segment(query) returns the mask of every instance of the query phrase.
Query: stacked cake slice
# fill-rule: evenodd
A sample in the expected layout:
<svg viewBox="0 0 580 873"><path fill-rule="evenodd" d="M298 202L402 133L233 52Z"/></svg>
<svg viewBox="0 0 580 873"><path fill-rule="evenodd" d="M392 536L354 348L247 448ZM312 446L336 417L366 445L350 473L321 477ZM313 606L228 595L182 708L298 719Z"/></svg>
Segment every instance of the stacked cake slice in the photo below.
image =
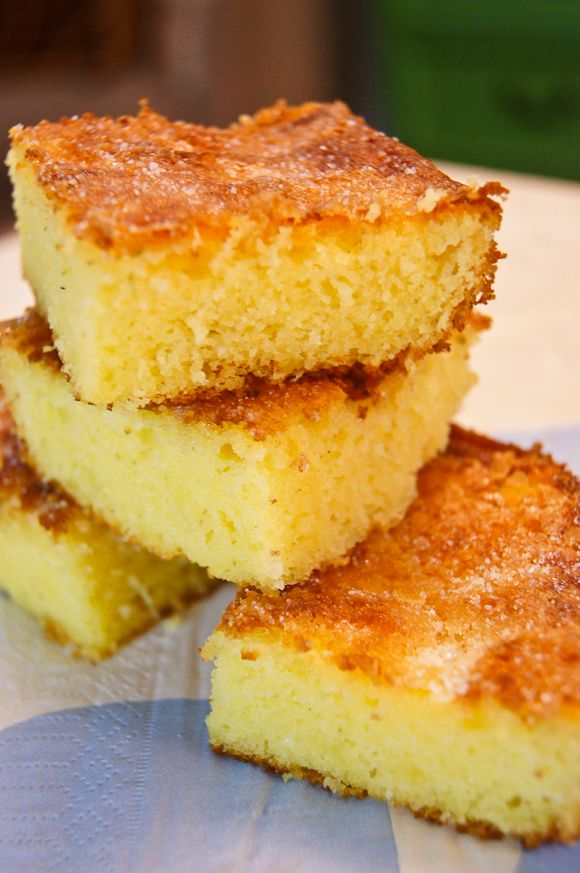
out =
<svg viewBox="0 0 580 873"><path fill-rule="evenodd" d="M373 130L340 104L278 105L223 130L167 121L144 105L136 118L73 118L13 131L10 163L25 271L38 307L0 330L0 381L12 420L5 444L0 510L1 583L20 602L62 630L84 654L102 655L205 587L212 576L233 581L243 588L203 653L216 659L210 737L215 748L347 791L365 792L455 824L534 839L572 837L578 828L577 764L563 765L578 749L571 655L578 650L575 634L558 630L557 616L574 606L563 580L571 562L567 523L570 480L549 462L456 434L445 456L451 420L472 383L468 349L488 322L471 310L492 295L501 185L461 186L406 146ZM526 698L517 670L507 692L499 665L534 658L540 636L555 659L557 673L539 672ZM522 568L528 559L541 562L557 554L548 571L538 569L538 623L531 614L532 593ZM70 617L81 612L101 628L100 642L83 638ZM555 526L553 539L530 544L533 517ZM63 508L47 527L44 505L28 501L30 491ZM508 544L521 517L526 522L511 552ZM43 579L43 554L51 563L50 585ZM136 600L150 607L133 620ZM24 573L19 571L19 554L29 554ZM512 776L498 772L512 760Z"/></svg>
<svg viewBox="0 0 580 873"><path fill-rule="evenodd" d="M419 494L402 523L389 531L377 530L351 553L348 564L314 574L306 583L275 595L249 590L239 593L202 652L215 661L209 730L214 749L272 767L287 776L310 779L336 791L370 796L405 806L421 817L453 825L481 836L515 834L531 847L544 840L572 841L580 836L580 631L579 548L580 488L573 475L536 449L527 452L455 429L447 452L427 465L419 476Z"/></svg>
<svg viewBox="0 0 580 873"><path fill-rule="evenodd" d="M294 109L281 103L224 130L170 122L144 106L136 118L96 118L89 115L12 131L11 167L25 272L54 334L54 341L75 395L100 405L125 400L141 405L190 394L199 389L238 389L258 378L277 382L315 372L380 371L407 357L417 357L445 341L453 327L462 328L471 305L490 296L497 252L493 239L502 211L493 197L502 186L468 187L453 181L411 149L368 127L342 104L308 104Z"/></svg>
<svg viewBox="0 0 580 873"><path fill-rule="evenodd" d="M186 605L210 587L210 581L206 573L183 559L161 560L143 549L120 538L89 511L81 509L61 487L42 480L25 460L21 443L8 416L0 413L0 585L21 605L43 621L50 636L72 646L79 655L95 661L112 654L117 648L167 615Z"/></svg>
<svg viewBox="0 0 580 873"><path fill-rule="evenodd" d="M337 562L378 523L389 525L400 519L414 495L418 468L446 445L449 422L473 381L467 353L478 326L452 339L450 350L422 358L408 373L399 368L375 381L319 377L259 387L244 395L222 394L142 409L123 404L108 408L76 400L63 373L45 324L32 313L5 327L1 335L0 373L9 406L35 465L45 478L59 481L80 504L96 512L120 533L165 557L184 556L208 569L214 576L267 589L302 580L320 565Z"/></svg>
<svg viewBox="0 0 580 873"><path fill-rule="evenodd" d="M301 581L320 566L337 563L377 525L398 522L414 496L418 469L446 445L449 423L472 382L467 351L482 324L468 315L474 303L488 298L497 255L493 235L500 221L499 186L467 187L453 181L407 147L371 129L341 104L310 104L293 109L281 104L223 130L169 122L144 106L137 118L99 119L89 116L13 130L10 161L25 271L35 293L39 310L3 328L0 355L0 374L9 407L34 466L125 537L168 559L183 556L219 577L268 590Z"/></svg>

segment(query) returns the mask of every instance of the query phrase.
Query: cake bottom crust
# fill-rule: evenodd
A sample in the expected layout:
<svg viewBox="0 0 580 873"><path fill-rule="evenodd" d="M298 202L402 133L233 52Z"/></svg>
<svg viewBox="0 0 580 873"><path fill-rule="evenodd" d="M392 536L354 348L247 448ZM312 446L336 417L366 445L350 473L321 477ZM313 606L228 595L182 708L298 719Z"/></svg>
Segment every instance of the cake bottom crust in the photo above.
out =
<svg viewBox="0 0 580 873"><path fill-rule="evenodd" d="M489 821L469 818L465 821L457 822L448 814L439 809L430 807L416 807L403 803L396 803L397 807L406 809L416 817L438 825L452 825L459 833L466 833L484 840L497 839L513 836L520 840L525 848L532 849L543 843L561 843L571 844L580 838L580 830L575 833L564 832L557 826L553 826L549 831L540 833L520 834L505 833ZM218 754L256 765L289 779L300 779L322 787L341 797L351 796L363 799L367 796L384 803L384 798L377 796L365 789L361 789L339 783L331 777L309 768L295 767L290 771L280 766L275 759L251 755L237 751L235 748L210 742L212 750Z"/></svg>

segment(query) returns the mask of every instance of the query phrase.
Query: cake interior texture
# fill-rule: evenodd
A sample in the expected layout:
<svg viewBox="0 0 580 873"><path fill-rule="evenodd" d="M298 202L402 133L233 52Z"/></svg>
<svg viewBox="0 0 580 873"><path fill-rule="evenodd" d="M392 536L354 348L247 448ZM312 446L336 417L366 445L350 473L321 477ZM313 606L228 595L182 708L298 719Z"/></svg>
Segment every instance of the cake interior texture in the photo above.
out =
<svg viewBox="0 0 580 873"><path fill-rule="evenodd" d="M268 595L251 589L239 592L201 654L214 661L209 734L215 750L269 766L285 775L320 782L333 791L369 796L409 808L416 814L485 836L511 833L532 846L544 840L571 841L580 835L580 595L578 589L578 481L536 448L526 452L455 429L447 452L425 467L419 478L419 495L400 524L388 532L377 530L351 553L349 564L317 573L305 584Z"/></svg>
<svg viewBox="0 0 580 873"><path fill-rule="evenodd" d="M58 480L81 505L90 507L124 537L139 542L162 557L185 556L219 578L275 589L306 578L313 569L338 560L377 523L388 525L400 519L415 494L416 474L421 465L446 445L449 422L474 379L468 364L469 345L478 328L456 336L449 351L425 356L408 371L401 367L373 383L323 378L298 381L278 386L262 385L244 396L217 394L185 404L144 409L121 406L108 409L76 400L64 375L43 322L33 313L4 327L0 341L0 374L7 402L36 467L48 478Z"/></svg>
<svg viewBox="0 0 580 873"><path fill-rule="evenodd" d="M343 371L356 364L375 369L403 354L421 355L462 325L472 304L490 297L497 252L492 238L501 218L498 184L472 189L453 181L413 150L371 129L341 104L308 104L294 109L280 105L224 130L170 122L146 108L136 118L104 119L86 116L14 130L10 164L25 274L52 329L55 343L76 394L87 401L104 404L127 400L140 405L207 389L239 389L250 375L275 381L322 369Z"/></svg>
<svg viewBox="0 0 580 873"><path fill-rule="evenodd" d="M58 486L41 480L24 459L22 445L12 431L12 425L5 414L0 414L0 587L19 605L43 622L50 635L74 648L76 653L91 660L99 660L114 653L118 647L170 614L182 608L208 589L212 583L206 573L183 559L163 561L139 547L123 541L88 512L83 510Z"/></svg>

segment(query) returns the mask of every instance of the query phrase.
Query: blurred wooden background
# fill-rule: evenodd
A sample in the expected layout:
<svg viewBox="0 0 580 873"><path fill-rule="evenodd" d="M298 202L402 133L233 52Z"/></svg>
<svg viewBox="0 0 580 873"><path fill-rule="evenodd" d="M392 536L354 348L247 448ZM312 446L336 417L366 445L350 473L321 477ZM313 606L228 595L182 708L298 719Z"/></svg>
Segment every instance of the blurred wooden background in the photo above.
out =
<svg viewBox="0 0 580 873"><path fill-rule="evenodd" d="M251 112L283 96L293 102L342 98L371 122L432 157L580 180L580 4L575 0L548 4L543 0L489 0L485 3L418 0L195 0L0 0L0 128L89 111L111 115L134 112L139 98L148 97L155 108L171 117L225 125L244 112ZM4 170L0 172L0 224L10 222L9 189Z"/></svg>

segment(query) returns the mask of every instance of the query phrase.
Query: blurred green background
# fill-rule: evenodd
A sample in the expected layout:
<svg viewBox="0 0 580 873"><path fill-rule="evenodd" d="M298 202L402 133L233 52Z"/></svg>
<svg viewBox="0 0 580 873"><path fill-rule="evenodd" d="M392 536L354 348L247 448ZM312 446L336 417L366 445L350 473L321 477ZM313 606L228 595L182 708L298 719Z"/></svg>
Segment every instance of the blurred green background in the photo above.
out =
<svg viewBox="0 0 580 873"><path fill-rule="evenodd" d="M383 0L375 5L379 23L376 49L381 61L381 78L393 125L401 138L427 154L458 161L564 177L580 179L580 2L576 0L447 0L438 3L426 0Z"/></svg>
<svg viewBox="0 0 580 873"><path fill-rule="evenodd" d="M99 114L133 113L140 97L148 96L153 106L171 117L221 125L284 96L290 101L342 98L371 122L431 157L580 180L580 0L391 0L139 0L0 0L0 128L89 110ZM4 172L0 178L0 220L5 227L10 221L9 185Z"/></svg>

